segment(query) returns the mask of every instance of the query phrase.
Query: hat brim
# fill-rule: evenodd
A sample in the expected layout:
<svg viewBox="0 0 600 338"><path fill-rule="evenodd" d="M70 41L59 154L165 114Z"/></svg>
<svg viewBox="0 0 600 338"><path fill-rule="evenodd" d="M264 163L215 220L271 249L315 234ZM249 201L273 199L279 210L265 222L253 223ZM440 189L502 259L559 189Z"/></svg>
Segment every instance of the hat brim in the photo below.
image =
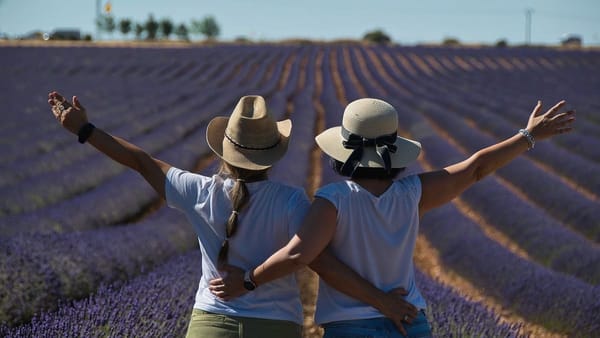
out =
<svg viewBox="0 0 600 338"><path fill-rule="evenodd" d="M341 134L341 126L337 126L326 130L315 137L315 141L322 151L332 158L341 162L345 162L354 150L345 148L342 143L344 140ZM392 168L403 168L412 162L416 160L421 150L421 144L416 141L398 136L394 144L397 148L396 153L390 153ZM385 166L382 159L376 152L374 148L364 148L363 155L359 167L365 167L382 168Z"/></svg>
<svg viewBox="0 0 600 338"><path fill-rule="evenodd" d="M276 122L277 128L280 135L280 141L276 146L265 150L258 150L244 149L236 146L229 142L224 146L225 131L230 117L214 117L207 126L206 139L209 146L214 153L226 162L236 167L253 170L262 170L270 167L284 156L287 150L290 138L292 125L290 119Z"/></svg>

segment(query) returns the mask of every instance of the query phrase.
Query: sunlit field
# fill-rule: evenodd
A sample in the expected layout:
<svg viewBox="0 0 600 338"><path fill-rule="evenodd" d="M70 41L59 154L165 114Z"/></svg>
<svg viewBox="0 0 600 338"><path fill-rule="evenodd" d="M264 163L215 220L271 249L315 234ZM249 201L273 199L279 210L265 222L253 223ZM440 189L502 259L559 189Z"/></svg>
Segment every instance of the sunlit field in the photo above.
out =
<svg viewBox="0 0 600 338"><path fill-rule="evenodd" d="M431 212L422 219L415 258L419 286L428 301L428 314L435 336L564 336L593 337L600 331L600 51L527 48L393 46L313 43L305 44L222 45L182 47L0 46L0 101L2 105L0 135L0 324L0 337L180 337L185 333L201 271L197 239L183 215L167 207L139 175L112 162L88 145L82 145L56 122L47 103L47 92L56 90L68 97L77 94L95 125L141 146L156 157L181 168L209 174L215 171L217 161L204 141L207 122L216 115L228 115L241 95L262 94L276 118L292 118L294 129L288 153L270 172L271 178L304 187L310 195L321 185L339 179L315 146L313 137L326 128L339 124L345 104L360 97L376 97L388 101L398 109L400 134L422 142L423 152L407 174L439 168L462 159L478 149L515 134L523 126L539 98L547 108L564 98L578 113L574 132L536 144L535 148L466 191L453 202ZM318 337L322 334L312 321L317 277L307 268L299 273L305 307L305 337Z"/></svg>

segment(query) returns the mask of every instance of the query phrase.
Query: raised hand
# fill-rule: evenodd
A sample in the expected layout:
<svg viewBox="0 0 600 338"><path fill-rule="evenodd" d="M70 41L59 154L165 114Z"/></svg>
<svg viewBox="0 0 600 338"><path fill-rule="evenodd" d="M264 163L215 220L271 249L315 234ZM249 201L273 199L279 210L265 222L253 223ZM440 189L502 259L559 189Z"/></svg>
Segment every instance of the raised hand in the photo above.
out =
<svg viewBox="0 0 600 338"><path fill-rule="evenodd" d="M560 134L568 132L572 130L572 124L576 118L574 117L575 111L573 110L569 110L565 112L560 112L560 110L566 103L564 100L559 102L542 115L542 102L538 101L534 109L529 118L527 129L536 140L541 140Z"/></svg>
<svg viewBox="0 0 600 338"><path fill-rule="evenodd" d="M226 301L236 298L248 292L244 287L244 273L245 271L238 267L226 264L219 267L219 271L223 274L224 277L214 279L209 282L209 290L217 297Z"/></svg>
<svg viewBox="0 0 600 338"><path fill-rule="evenodd" d="M87 123L88 121L85 108L81 104L76 96L74 95L70 104L62 95L55 91L48 93L48 103L50 104L52 112L62 126L74 134L77 134L81 127Z"/></svg>

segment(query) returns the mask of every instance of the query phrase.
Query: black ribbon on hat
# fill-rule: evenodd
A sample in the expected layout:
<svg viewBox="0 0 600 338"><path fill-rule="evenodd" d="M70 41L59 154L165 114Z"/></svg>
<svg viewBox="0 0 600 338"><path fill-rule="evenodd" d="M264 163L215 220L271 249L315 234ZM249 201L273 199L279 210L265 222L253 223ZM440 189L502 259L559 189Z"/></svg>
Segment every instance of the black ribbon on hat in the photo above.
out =
<svg viewBox="0 0 600 338"><path fill-rule="evenodd" d="M346 140L342 142L345 149L354 149L339 171L342 175L351 177L355 170L360 164L362 157L364 147L374 147L377 153L383 161L386 172L390 174L391 168L391 158L390 153L394 153L398 150L394 143L397 141L397 133L382 135L375 138L366 138L350 132L342 126L341 135Z"/></svg>

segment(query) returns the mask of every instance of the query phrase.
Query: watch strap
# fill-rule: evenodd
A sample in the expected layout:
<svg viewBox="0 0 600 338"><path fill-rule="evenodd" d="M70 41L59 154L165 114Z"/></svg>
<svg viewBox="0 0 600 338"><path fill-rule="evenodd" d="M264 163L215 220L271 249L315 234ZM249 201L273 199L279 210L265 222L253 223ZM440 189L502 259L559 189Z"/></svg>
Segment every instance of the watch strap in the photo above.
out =
<svg viewBox="0 0 600 338"><path fill-rule="evenodd" d="M91 123L88 122L81 127L78 132L78 142L82 144L86 142L91 135L93 131L96 127Z"/></svg>

